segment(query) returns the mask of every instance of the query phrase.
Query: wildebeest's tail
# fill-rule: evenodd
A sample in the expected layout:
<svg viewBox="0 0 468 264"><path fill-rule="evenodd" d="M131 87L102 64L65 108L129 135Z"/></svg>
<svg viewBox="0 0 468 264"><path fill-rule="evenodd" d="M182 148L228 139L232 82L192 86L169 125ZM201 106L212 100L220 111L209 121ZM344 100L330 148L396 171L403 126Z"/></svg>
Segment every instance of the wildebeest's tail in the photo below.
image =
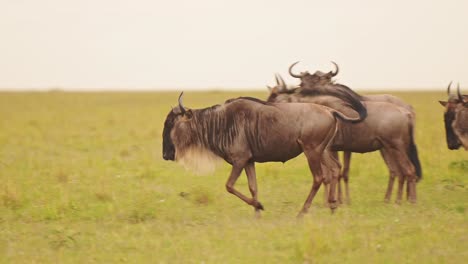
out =
<svg viewBox="0 0 468 264"><path fill-rule="evenodd" d="M359 114L359 119L355 121L352 121L352 123L357 123L363 121L367 116L367 110L366 108L360 99L362 98L356 93L347 87L343 85L340 85L345 87L346 88L345 93L348 97L346 101L351 107L353 109Z"/></svg>
<svg viewBox="0 0 468 264"><path fill-rule="evenodd" d="M367 116L367 110L365 106L361 101L362 97L358 94L345 85L337 84L326 84L324 85L318 85L313 87L313 89L309 88L305 88L301 89L300 94L304 96L328 95L336 97L342 100L349 107L355 111L359 114L359 118L350 122L357 123L363 121Z"/></svg>
<svg viewBox="0 0 468 264"><path fill-rule="evenodd" d="M410 135L410 139L408 151L408 154L412 163L414 167L416 172L417 180L418 181L422 179L422 170L421 165L419 160L417 148L414 141L414 137L413 124L410 124L409 129Z"/></svg>
<svg viewBox="0 0 468 264"><path fill-rule="evenodd" d="M345 122L356 123L363 121L361 117L354 118L351 118L336 110L332 109L331 110L332 114L337 118Z"/></svg>

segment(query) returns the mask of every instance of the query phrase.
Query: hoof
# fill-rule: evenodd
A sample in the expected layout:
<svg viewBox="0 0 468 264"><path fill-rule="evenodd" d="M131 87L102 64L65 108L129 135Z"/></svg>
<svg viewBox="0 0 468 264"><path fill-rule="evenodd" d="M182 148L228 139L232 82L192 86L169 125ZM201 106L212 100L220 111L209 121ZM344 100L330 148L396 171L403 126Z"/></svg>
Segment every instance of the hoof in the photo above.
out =
<svg viewBox="0 0 468 264"><path fill-rule="evenodd" d="M394 204L401 205L402 201L398 199L394 202L396 203Z"/></svg>
<svg viewBox="0 0 468 264"><path fill-rule="evenodd" d="M298 219L302 219L304 216L308 211L306 210L302 210L298 213L297 218Z"/></svg>
<svg viewBox="0 0 468 264"><path fill-rule="evenodd" d="M254 205L254 206L256 210L256 211L263 210L264 210L264 209L263 205L259 202L258 201L256 205Z"/></svg>
<svg viewBox="0 0 468 264"><path fill-rule="evenodd" d="M330 209L334 210L335 209L338 207L338 203L336 200L329 203L329 205Z"/></svg>

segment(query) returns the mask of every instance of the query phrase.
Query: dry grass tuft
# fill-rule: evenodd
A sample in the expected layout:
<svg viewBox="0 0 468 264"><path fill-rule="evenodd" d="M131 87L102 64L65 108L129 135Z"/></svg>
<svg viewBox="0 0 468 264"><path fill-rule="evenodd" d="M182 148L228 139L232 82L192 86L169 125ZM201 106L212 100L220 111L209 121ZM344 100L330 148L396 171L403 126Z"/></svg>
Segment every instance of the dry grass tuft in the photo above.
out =
<svg viewBox="0 0 468 264"><path fill-rule="evenodd" d="M104 202L108 202L113 200L112 195L104 191L99 191L101 192L96 192L95 195L98 200Z"/></svg>
<svg viewBox="0 0 468 264"><path fill-rule="evenodd" d="M212 201L213 201L211 196L205 193L198 193L196 194L195 195L194 200L197 204L202 205L207 205L212 203Z"/></svg>
<svg viewBox="0 0 468 264"><path fill-rule="evenodd" d="M5 207L11 209L17 209L21 207L21 199L19 194L16 190L16 189L9 187L7 187L2 195L2 202Z"/></svg>

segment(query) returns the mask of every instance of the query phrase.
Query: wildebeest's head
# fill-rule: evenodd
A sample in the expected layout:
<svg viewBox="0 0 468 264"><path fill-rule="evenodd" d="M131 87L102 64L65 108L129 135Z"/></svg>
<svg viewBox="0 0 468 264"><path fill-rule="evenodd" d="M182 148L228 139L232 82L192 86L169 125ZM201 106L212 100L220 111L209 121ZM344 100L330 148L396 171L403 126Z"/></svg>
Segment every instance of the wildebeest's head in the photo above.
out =
<svg viewBox="0 0 468 264"><path fill-rule="evenodd" d="M332 61L335 67L335 71L329 71L328 73L320 72L322 71L317 71L313 74L311 74L307 71L296 74L292 72L292 68L300 61L293 63L289 68L289 72L292 77L299 78L301 79L301 83L300 86L304 88L317 86L318 85L322 85L332 83L332 78L336 76L339 72L339 68L337 64L336 63Z"/></svg>
<svg viewBox="0 0 468 264"><path fill-rule="evenodd" d="M188 144L190 140L190 136L189 125L185 123L192 118L192 114L191 110L184 107L182 103L182 98L183 92L179 95L178 106L174 108L169 112L167 116L164 124L163 137L163 158L166 160L175 160L176 149L175 146L174 141L181 145ZM173 133L174 129L178 131L178 133Z"/></svg>
<svg viewBox="0 0 468 264"><path fill-rule="evenodd" d="M446 133L446 137L448 148L451 150L459 149L463 145L463 141L468 140L463 137L468 137L468 96L465 95L461 96L459 84L457 87L457 95L450 95L450 87L452 82L450 82L447 89L447 93L449 97L447 101L439 101L440 104L445 107L444 120ZM468 145L464 147L468 149Z"/></svg>

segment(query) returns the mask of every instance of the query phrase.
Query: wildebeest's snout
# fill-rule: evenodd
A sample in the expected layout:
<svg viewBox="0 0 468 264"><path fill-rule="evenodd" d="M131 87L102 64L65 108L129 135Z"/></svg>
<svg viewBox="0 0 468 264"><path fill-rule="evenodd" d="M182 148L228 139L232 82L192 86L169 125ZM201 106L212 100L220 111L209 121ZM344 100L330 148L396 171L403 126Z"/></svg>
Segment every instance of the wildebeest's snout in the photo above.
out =
<svg viewBox="0 0 468 264"><path fill-rule="evenodd" d="M168 152L163 152L163 156L164 160L174 160L175 156L175 154L171 152L170 153Z"/></svg>
<svg viewBox="0 0 468 264"><path fill-rule="evenodd" d="M458 140L450 140L448 143L448 148L451 150L456 150L460 148L461 144Z"/></svg>

